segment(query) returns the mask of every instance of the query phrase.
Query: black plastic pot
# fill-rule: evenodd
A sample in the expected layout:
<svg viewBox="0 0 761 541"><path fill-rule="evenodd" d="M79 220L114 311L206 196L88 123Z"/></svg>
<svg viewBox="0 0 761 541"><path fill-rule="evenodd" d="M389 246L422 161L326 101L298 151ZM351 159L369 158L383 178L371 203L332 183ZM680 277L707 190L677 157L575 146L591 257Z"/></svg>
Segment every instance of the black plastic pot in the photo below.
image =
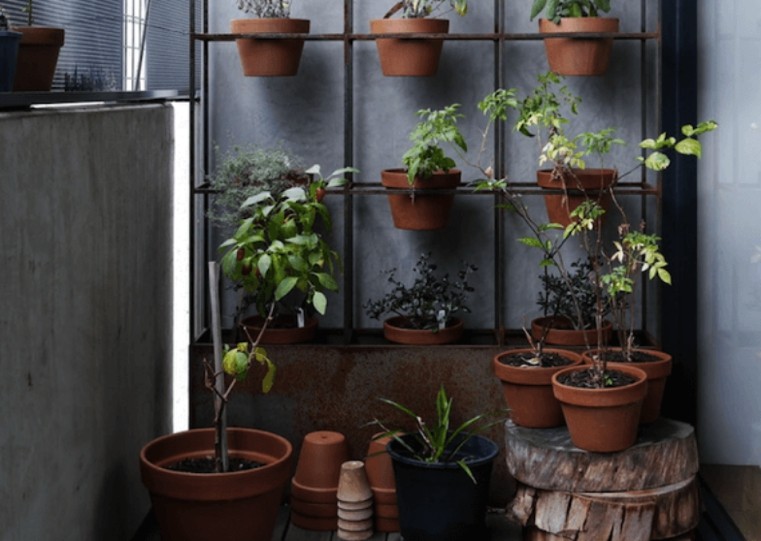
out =
<svg viewBox="0 0 761 541"><path fill-rule="evenodd" d="M15 76L19 43L22 35L18 32L3 30L0 33L0 92L7 92L12 90Z"/></svg>
<svg viewBox="0 0 761 541"><path fill-rule="evenodd" d="M405 541L476 541L488 538L485 519L493 461L498 452L498 446L493 441L481 436L472 436L460 451L457 459L464 458L477 482L473 482L456 462L438 463L428 463L412 458L409 452L399 442L392 440L387 447L392 458L395 475L401 534ZM414 434L407 434L401 438L415 448Z"/></svg>

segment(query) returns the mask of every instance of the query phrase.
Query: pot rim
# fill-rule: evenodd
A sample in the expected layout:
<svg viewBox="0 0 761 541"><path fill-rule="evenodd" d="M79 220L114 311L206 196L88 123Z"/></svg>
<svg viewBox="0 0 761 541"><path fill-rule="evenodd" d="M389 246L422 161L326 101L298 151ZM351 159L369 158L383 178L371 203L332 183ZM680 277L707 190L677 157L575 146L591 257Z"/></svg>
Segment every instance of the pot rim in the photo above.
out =
<svg viewBox="0 0 761 541"><path fill-rule="evenodd" d="M434 470L453 470L462 468L458 462L438 462L432 463L419 460L412 457L408 456L403 448L401 452L395 448L402 446L395 440L391 440L387 446L387 451L392 459L411 466ZM469 436L469 439L477 441L485 447L485 451L482 455L477 457L467 458L463 461L470 467L482 465L494 460L499 452L499 447L494 441L487 437L479 434L463 433L460 435ZM400 436L403 439L412 439L416 433L407 433Z"/></svg>

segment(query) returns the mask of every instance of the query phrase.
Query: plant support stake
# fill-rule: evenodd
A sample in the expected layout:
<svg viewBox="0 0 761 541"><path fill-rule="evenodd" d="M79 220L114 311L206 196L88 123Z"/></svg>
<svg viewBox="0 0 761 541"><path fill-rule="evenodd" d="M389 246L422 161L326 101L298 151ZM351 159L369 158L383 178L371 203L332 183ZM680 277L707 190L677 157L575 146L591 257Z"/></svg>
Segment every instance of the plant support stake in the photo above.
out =
<svg viewBox="0 0 761 541"><path fill-rule="evenodd" d="M216 416L219 420L215 434L215 445L216 455L222 462L221 472L229 471L229 462L227 448L227 441L225 437L227 425L226 413L223 409L225 392L224 377L222 362L222 345L218 287L219 283L219 264L211 260L208 264L209 276L209 291L212 322L211 326L213 345L215 382L216 391L214 401Z"/></svg>

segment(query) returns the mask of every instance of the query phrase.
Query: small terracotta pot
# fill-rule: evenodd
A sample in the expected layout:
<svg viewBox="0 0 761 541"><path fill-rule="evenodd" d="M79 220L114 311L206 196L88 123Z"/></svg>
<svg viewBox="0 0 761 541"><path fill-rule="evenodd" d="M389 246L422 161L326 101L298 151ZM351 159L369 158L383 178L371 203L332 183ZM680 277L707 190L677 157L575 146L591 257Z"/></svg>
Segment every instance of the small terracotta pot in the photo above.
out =
<svg viewBox="0 0 761 541"><path fill-rule="evenodd" d="M301 484L295 478L291 480L291 496L301 500L313 503L331 504L335 506L337 503L337 487L325 488L321 488L309 487Z"/></svg>
<svg viewBox="0 0 761 541"><path fill-rule="evenodd" d="M439 345L452 343L457 341L462 336L464 325L462 320L455 318L455 323L443 329L435 331L427 330L408 329L399 325L405 319L401 317L393 317L384 321L384 336L388 341L400 344L409 345Z"/></svg>
<svg viewBox="0 0 761 541"><path fill-rule="evenodd" d="M646 374L640 369L630 366L619 366L614 369L635 377L637 382L625 386L597 389L580 388L561 384L558 380L565 373L590 369L587 365L564 369L554 374L552 378L554 396L561 402L563 412L573 444L581 449L594 452L613 452L625 450L636 442L641 408L647 389Z"/></svg>
<svg viewBox="0 0 761 541"><path fill-rule="evenodd" d="M338 508L345 511L356 511L363 510L373 507L373 497L367 499L356 502L350 502L346 501L338 500Z"/></svg>
<svg viewBox="0 0 761 541"><path fill-rule="evenodd" d="M396 505L397 501L396 489L387 489L371 487L373 494L374 502L378 505Z"/></svg>
<svg viewBox="0 0 761 541"><path fill-rule="evenodd" d="M295 318L290 316L284 316L277 319L277 327L268 326L264 332L260 343L264 345L279 345L303 343L307 343L313 341L316 335L318 324L318 319L313 316L307 317L303 328L295 326ZM252 316L244 319L241 323L241 326L247 328L252 339L256 339L262 326L264 318L260 316ZM293 326L288 326L289 323L293 323Z"/></svg>
<svg viewBox="0 0 761 541"><path fill-rule="evenodd" d="M292 510L306 517L325 518L337 518L338 514L338 509L336 503L318 503L302 500L291 494L290 501Z"/></svg>
<svg viewBox="0 0 761 541"><path fill-rule="evenodd" d="M337 534L337 538L342 541L365 541L373 537L373 532L372 528L365 531L356 532L344 530L339 528Z"/></svg>
<svg viewBox="0 0 761 541"><path fill-rule="evenodd" d="M365 468L369 484L374 493L378 489L388 489L395 490L395 482L392 461L386 450L386 446L392 438L391 436L379 437L382 433L378 433L373 436L369 444L365 460Z"/></svg>
<svg viewBox="0 0 761 541"><path fill-rule="evenodd" d="M369 506L363 509L355 510L350 510L338 509L338 517L340 520L356 522L368 520L371 520L373 515L373 508L372 501L370 501Z"/></svg>
<svg viewBox="0 0 761 541"><path fill-rule="evenodd" d="M622 366L634 366L644 371L647 375L647 392L643 404L640 419L640 424L649 424L655 422L660 415L663 396L667 378L670 374L672 369L672 356L664 352L653 350L640 350L659 359L651 362L622 363L612 362L608 363L608 368L616 368ZM592 357L600 350L591 350L581 354L587 363L592 363ZM619 347L610 349L620 351Z"/></svg>
<svg viewBox="0 0 761 541"><path fill-rule="evenodd" d="M389 518L398 519L399 515L398 506L397 504L391 505L376 503L374 507L376 517Z"/></svg>
<svg viewBox="0 0 761 541"><path fill-rule="evenodd" d="M261 39L247 38L236 40L242 68L245 76L292 76L297 74L305 40L299 39ZM288 33L309 34L310 21L302 19L250 19L236 19L231 21L231 32L235 34L280 33Z"/></svg>
<svg viewBox="0 0 761 541"><path fill-rule="evenodd" d="M560 190L565 189L567 193L559 194L549 194L544 196L549 222L557 223L565 227L572 223L570 213L584 201L588 198L597 200L603 209L609 209L611 200L609 193L599 193L609 189L617 179L617 171L612 169L573 169L571 178L564 176L560 179L553 179L551 170L537 170L537 184L544 189Z"/></svg>
<svg viewBox="0 0 761 541"><path fill-rule="evenodd" d="M369 532L370 536L372 535L373 522L372 518L358 521L344 520L340 518L338 520L338 528L340 532L342 530L348 532ZM339 533L339 538L341 537Z"/></svg>
<svg viewBox="0 0 761 541"><path fill-rule="evenodd" d="M581 355L567 350L544 348L545 352L558 354L569 360L569 365L557 367L514 367L503 363L499 360L504 356L516 353L525 353L533 350L527 349L516 349L503 352L495 356L492 364L495 375L500 379L505 400L509 408L512 421L519 426L534 428L545 428L561 426L565 423L560 404L553 394L552 381L552 376L556 373L569 367L579 365L582 361Z"/></svg>
<svg viewBox="0 0 761 541"><path fill-rule="evenodd" d="M304 487L337 490L341 469L341 465L349 459L348 445L343 434L332 431L313 431L304 437L293 481ZM301 498L310 501L315 501L308 498Z"/></svg>
<svg viewBox="0 0 761 541"><path fill-rule="evenodd" d="M563 318L557 318L550 316L533 319L531 323L531 335L535 340L539 340L544 334L544 340L546 344L562 346L588 346L597 345L597 331L595 328L580 330L575 330L569 322ZM612 324L606 320L603 324L602 335L603 344L608 344L612 330ZM545 327L549 327L548 328L545 335Z"/></svg>
<svg viewBox="0 0 761 541"><path fill-rule="evenodd" d="M367 502L369 499L372 506L372 493L365 470L364 462L360 461L345 461L341 467L337 494L339 502L354 503Z"/></svg>
<svg viewBox="0 0 761 541"><path fill-rule="evenodd" d="M443 41L439 39L393 39L377 38L376 42L382 70L384 76L432 76L436 74L443 45ZM371 20L370 25L371 32L375 34L437 33L442 34L448 32L449 21L445 19L435 19L418 18L414 19L387 19Z"/></svg>
<svg viewBox="0 0 761 541"><path fill-rule="evenodd" d="M335 531L338 526L338 520L337 515L335 518L313 517L303 515L292 509L290 515L290 520L291 524L305 530L318 531Z"/></svg>
<svg viewBox="0 0 761 541"><path fill-rule="evenodd" d="M14 31L22 33L18 54L16 71L13 88L15 92L26 91L47 91L51 89L61 48L64 44L65 36L65 30L61 28L43 27L31 26L33 27L15 27Z"/></svg>
<svg viewBox="0 0 761 541"><path fill-rule="evenodd" d="M613 42L613 38L577 38L569 36L568 38L548 38L544 40L546 53L550 70L560 75L579 76L603 75L608 68ZM560 25L546 19L539 19L539 29L541 33L565 33L572 34L577 33L618 32L619 26L619 20L614 18L590 17L577 17L573 18L561 18Z"/></svg>
<svg viewBox="0 0 761 541"><path fill-rule="evenodd" d="M413 230L435 230L443 228L447 225L454 201L455 194L446 194L440 195L427 193L425 194L409 192L396 195L387 195L394 224L398 229ZM454 189L458 187L461 181L461 171L454 169L447 172L439 171L433 173L431 177L424 179L417 177L411 187L408 182L406 169L388 169L381 172L381 181L384 187L395 189L408 189L412 188L421 190Z"/></svg>

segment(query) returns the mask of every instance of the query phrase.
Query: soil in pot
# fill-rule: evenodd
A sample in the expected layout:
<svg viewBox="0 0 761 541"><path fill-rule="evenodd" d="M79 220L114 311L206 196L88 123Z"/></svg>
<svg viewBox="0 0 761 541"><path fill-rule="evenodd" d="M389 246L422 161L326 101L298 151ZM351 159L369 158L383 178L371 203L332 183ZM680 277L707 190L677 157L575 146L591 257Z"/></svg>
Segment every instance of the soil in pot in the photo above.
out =
<svg viewBox="0 0 761 541"><path fill-rule="evenodd" d="M463 333L464 325L463 321L457 318L452 318L444 329L435 330L419 329L412 328L402 316L388 318L384 323L384 336L388 341L400 344L411 345L439 345L453 343L460 339Z"/></svg>
<svg viewBox="0 0 761 541"><path fill-rule="evenodd" d="M443 41L439 39L395 39L377 38L376 42L382 70L384 76L432 76L436 74L443 45ZM428 33L448 33L449 21L445 19L421 19L384 19L372 20L370 24L371 32L377 34Z"/></svg>
<svg viewBox="0 0 761 541"><path fill-rule="evenodd" d="M305 324L302 328L297 326L295 316L277 316L268 326L262 335L261 344L266 345L295 344L309 342L313 341L316 335L318 324L317 318L312 316L306 318ZM252 338L256 338L263 324L263 318L260 316L252 316L244 319L241 323L241 326L247 329Z"/></svg>
<svg viewBox="0 0 761 541"><path fill-rule="evenodd" d="M395 227L407 230L434 230L443 228L447 225L455 197L453 193L440 195L427 193L406 192L395 195L387 195ZM382 171L382 185L388 188L409 190L411 188L418 190L454 189L459 186L461 179L461 171L454 169L446 172L440 171L425 179L417 179L410 187L405 169L390 169Z"/></svg>
<svg viewBox="0 0 761 541"><path fill-rule="evenodd" d="M612 452L624 450L636 442L640 414L642 405L647 389L646 373L633 366L618 366L614 369L609 368L606 374L608 385L603 388L595 387L591 367L584 366L565 368L553 375L553 393L560 402L572 442L579 448L594 452Z"/></svg>
<svg viewBox="0 0 761 541"><path fill-rule="evenodd" d="M534 319L531 323L531 336L536 340L540 340L544 335L544 342L551 345L570 346L589 346L598 344L597 335L597 331L595 328L574 330L572 323L567 318L549 316ZM603 325L602 332L602 339L604 344L608 344L612 330L612 324L606 321Z"/></svg>
<svg viewBox="0 0 761 541"><path fill-rule="evenodd" d="M564 420L560 404L554 396L552 389L552 375L566 367L581 364L581 356L574 352L551 349L544 349L538 365L533 349L522 349L501 353L493 358L493 371L501 382L504 397L509 409L510 416L515 424L530 428L549 428L563 425Z"/></svg>
<svg viewBox="0 0 761 541"><path fill-rule="evenodd" d="M210 474L217 473L216 468L216 460L211 457L204 457L200 458L186 458L172 464L165 466L169 470L189 473L204 474ZM241 471L255 469L264 465L260 462L254 461L243 458L229 457L229 472Z"/></svg>
<svg viewBox="0 0 761 541"><path fill-rule="evenodd" d="M297 74L304 46L304 39L262 39L246 38L236 40L244 76L250 76L271 77L276 76L292 76ZM237 34L277 33L308 34L310 29L310 21L302 19L236 19L231 22L231 32Z"/></svg>
<svg viewBox="0 0 761 541"><path fill-rule="evenodd" d="M570 37L548 38L544 40L546 53L550 70L560 75L571 76L588 76L604 74L608 68L613 42L613 38L578 38ZM541 33L567 33L618 32L619 24L618 19L598 17L575 17L571 18L561 18L560 25L544 18L539 20L539 28Z"/></svg>

